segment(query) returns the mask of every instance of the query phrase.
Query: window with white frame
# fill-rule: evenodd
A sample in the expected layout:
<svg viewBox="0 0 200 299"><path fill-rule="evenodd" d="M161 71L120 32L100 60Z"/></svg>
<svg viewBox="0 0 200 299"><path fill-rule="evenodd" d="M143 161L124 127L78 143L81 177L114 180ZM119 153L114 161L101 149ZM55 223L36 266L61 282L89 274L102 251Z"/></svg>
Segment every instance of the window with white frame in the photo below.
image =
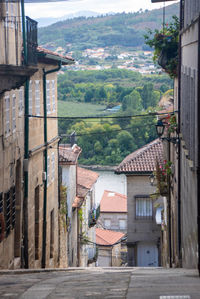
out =
<svg viewBox="0 0 200 299"><path fill-rule="evenodd" d="M55 178L55 154L56 153L52 152L51 159L51 169L52 167L51 172L51 176L53 182Z"/></svg>
<svg viewBox="0 0 200 299"><path fill-rule="evenodd" d="M39 80L35 80L35 111L36 115L40 115L40 82Z"/></svg>
<svg viewBox="0 0 200 299"><path fill-rule="evenodd" d="M51 85L52 87L52 91L51 89L52 93L52 111L55 112L56 111L56 107L55 94L55 80L52 80Z"/></svg>
<svg viewBox="0 0 200 299"><path fill-rule="evenodd" d="M33 85L32 87L32 82L30 79L29 84L29 114L32 115L33 111L33 102L32 104L33 100L32 93L32 89Z"/></svg>
<svg viewBox="0 0 200 299"><path fill-rule="evenodd" d="M15 131L16 129L16 96L17 95L13 94L12 99L12 130Z"/></svg>
<svg viewBox="0 0 200 299"><path fill-rule="evenodd" d="M147 196L137 196L135 197L136 203L136 219L152 219L153 213L153 203L151 198Z"/></svg>
<svg viewBox="0 0 200 299"><path fill-rule="evenodd" d="M48 79L46 82L46 97L47 111L48 115L51 111L51 107L50 98L50 82Z"/></svg>
<svg viewBox="0 0 200 299"><path fill-rule="evenodd" d="M50 181L50 176L51 178L50 173L50 158L48 155L47 160L47 185L49 185Z"/></svg>
<svg viewBox="0 0 200 299"><path fill-rule="evenodd" d="M127 220L121 219L119 221L119 228L122 229L126 229L126 221Z"/></svg>
<svg viewBox="0 0 200 299"><path fill-rule="evenodd" d="M111 227L111 220L109 219L105 219L104 221L104 225L106 229L112 228Z"/></svg>
<svg viewBox="0 0 200 299"><path fill-rule="evenodd" d="M24 87L21 87L19 90L19 97L18 108L19 114L20 116L23 112L23 108L24 96Z"/></svg>
<svg viewBox="0 0 200 299"><path fill-rule="evenodd" d="M5 98L5 135L9 135L10 133L10 98L11 97L7 96Z"/></svg>

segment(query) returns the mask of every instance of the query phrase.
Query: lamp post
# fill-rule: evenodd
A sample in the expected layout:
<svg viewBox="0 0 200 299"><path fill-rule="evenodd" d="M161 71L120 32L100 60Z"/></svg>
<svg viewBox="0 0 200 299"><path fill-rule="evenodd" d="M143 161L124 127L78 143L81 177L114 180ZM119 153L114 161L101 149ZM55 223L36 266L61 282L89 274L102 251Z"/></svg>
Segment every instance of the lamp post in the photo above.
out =
<svg viewBox="0 0 200 299"><path fill-rule="evenodd" d="M177 137L162 137L162 136L164 133L166 123L165 123L160 119L159 119L156 125L156 128L157 134L160 139L164 141L165 140L172 143L177 144L178 144L180 140L178 134L176 130Z"/></svg>

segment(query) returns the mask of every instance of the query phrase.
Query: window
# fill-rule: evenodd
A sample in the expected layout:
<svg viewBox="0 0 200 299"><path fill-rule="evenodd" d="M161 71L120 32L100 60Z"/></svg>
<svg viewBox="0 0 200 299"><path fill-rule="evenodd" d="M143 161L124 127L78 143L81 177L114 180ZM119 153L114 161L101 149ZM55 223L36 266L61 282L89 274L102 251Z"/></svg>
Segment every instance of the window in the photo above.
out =
<svg viewBox="0 0 200 299"><path fill-rule="evenodd" d="M50 82L48 79L46 82L46 97L47 111L48 115L51 111L50 98Z"/></svg>
<svg viewBox="0 0 200 299"><path fill-rule="evenodd" d="M119 228L122 229L126 229L126 221L127 220L121 219L119 221Z"/></svg>
<svg viewBox="0 0 200 299"><path fill-rule="evenodd" d="M52 111L55 112L56 110L55 94L55 80L52 80Z"/></svg>
<svg viewBox="0 0 200 299"><path fill-rule="evenodd" d="M24 93L24 89L22 86L19 90L19 96L18 109L20 116L23 112L23 105Z"/></svg>
<svg viewBox="0 0 200 299"><path fill-rule="evenodd" d="M16 127L16 98L15 93L12 97L12 130L15 131Z"/></svg>
<svg viewBox="0 0 200 299"><path fill-rule="evenodd" d="M35 82L35 109L36 115L40 115L40 82L41 81L37 80Z"/></svg>
<svg viewBox="0 0 200 299"><path fill-rule="evenodd" d="M5 134L8 135L10 134L10 97L8 96L6 97L5 98Z"/></svg>
<svg viewBox="0 0 200 299"><path fill-rule="evenodd" d="M52 165L51 178L53 182L55 178L55 153L53 152L51 156L51 167Z"/></svg>
<svg viewBox="0 0 200 299"><path fill-rule="evenodd" d="M145 197L140 196L142 197L136 197L136 219L152 219L153 213L153 207L152 200L148 197L143 196Z"/></svg>
<svg viewBox="0 0 200 299"><path fill-rule="evenodd" d="M109 229L111 226L111 220L109 219L105 219L104 224L105 228Z"/></svg>
<svg viewBox="0 0 200 299"><path fill-rule="evenodd" d="M30 79L29 84L29 114L32 115L33 111L32 113L33 108L32 110L33 106L32 101L33 101L32 96L32 82Z"/></svg>

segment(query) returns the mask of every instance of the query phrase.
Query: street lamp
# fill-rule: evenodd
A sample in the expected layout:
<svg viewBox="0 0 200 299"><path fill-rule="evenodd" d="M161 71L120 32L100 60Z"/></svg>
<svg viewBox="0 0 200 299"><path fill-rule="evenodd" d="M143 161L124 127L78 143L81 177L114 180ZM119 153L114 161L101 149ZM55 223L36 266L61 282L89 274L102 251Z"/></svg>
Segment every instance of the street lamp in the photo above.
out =
<svg viewBox="0 0 200 299"><path fill-rule="evenodd" d="M149 176L149 180L152 187L154 185L155 177L153 173Z"/></svg>
<svg viewBox="0 0 200 299"><path fill-rule="evenodd" d="M165 129L165 123L163 123L163 121L159 119L156 125L156 129L158 137L162 140L165 140L172 143L177 144L180 142L179 136L175 137L162 137L163 134ZM176 132L178 135L177 131Z"/></svg>

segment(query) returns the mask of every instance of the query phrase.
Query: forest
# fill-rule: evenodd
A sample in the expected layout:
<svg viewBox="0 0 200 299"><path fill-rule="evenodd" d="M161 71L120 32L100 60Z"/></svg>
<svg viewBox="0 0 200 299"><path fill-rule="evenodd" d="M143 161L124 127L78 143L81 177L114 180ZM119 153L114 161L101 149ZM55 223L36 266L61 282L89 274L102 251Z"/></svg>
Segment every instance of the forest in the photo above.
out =
<svg viewBox="0 0 200 299"><path fill-rule="evenodd" d="M76 118L65 120L59 120L59 134L67 136L62 138L62 142L70 142L70 134L75 131L76 133L76 142L84 149L78 161L86 165L98 164L103 165L115 165L122 161L125 156L156 138L156 133L155 129L156 117L151 114L159 109L158 104L162 96L167 93L172 92L172 80L166 75L153 75L143 76L139 73L126 70L111 69L102 71L68 71L58 77L58 96L60 107L60 115L70 116L69 110L66 114L63 114L62 103L76 103L96 105L103 105L108 109L116 106L120 106L120 110L115 113L109 112L105 108L101 114L96 115L94 114L92 119L81 119L82 115L76 115Z"/></svg>

